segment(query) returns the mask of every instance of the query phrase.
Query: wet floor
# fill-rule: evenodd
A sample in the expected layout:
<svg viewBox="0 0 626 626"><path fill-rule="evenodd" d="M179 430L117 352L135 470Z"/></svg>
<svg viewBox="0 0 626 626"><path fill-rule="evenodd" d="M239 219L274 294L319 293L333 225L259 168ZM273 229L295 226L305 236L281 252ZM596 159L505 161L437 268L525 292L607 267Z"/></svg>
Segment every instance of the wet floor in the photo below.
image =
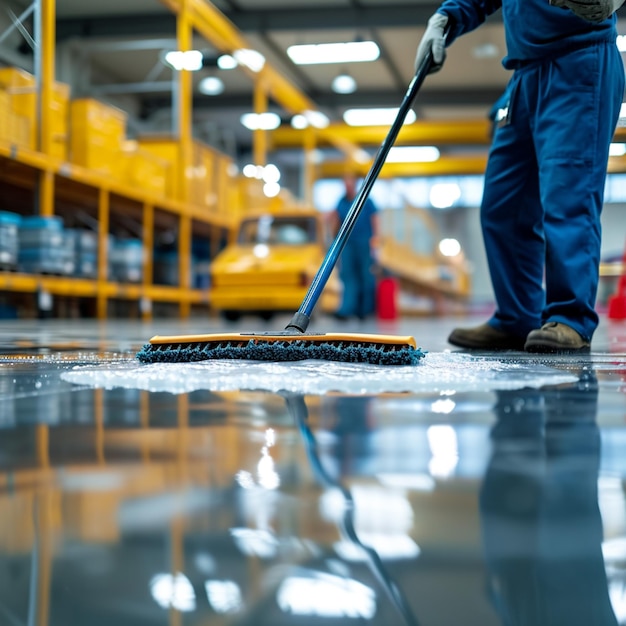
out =
<svg viewBox="0 0 626 626"><path fill-rule="evenodd" d="M453 326L476 319L409 319L392 326L351 326L320 319L316 329L413 334L427 354L413 369L319 363L281 364L223 363L142 367L132 357L152 334L212 332L222 328L218 322L2 322L0 338L0 625L72 626L366 624L582 626L626 624L626 323L603 320L589 356L540 357L522 354L465 354L449 350L445 338ZM269 329L251 319L237 330Z"/></svg>

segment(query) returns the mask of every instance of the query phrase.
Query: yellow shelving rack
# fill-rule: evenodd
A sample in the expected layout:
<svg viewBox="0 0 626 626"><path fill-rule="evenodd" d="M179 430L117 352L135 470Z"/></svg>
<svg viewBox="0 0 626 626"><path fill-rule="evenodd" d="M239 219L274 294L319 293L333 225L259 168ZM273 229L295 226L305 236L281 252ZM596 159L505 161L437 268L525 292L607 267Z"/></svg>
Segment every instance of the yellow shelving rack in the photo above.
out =
<svg viewBox="0 0 626 626"><path fill-rule="evenodd" d="M191 130L191 75L185 71L178 72L177 136L167 140L171 154L167 162L150 152L149 146L126 141L119 145L88 146L84 140L85 133L100 124L100 139L105 142L124 125L123 114L95 100L85 99L70 101L68 86L55 82L55 0L35 0L31 10L35 15L37 49L35 77L15 68L0 69L0 184L8 184L36 194L35 213L42 217L55 216L55 204L70 197L74 203L92 204L98 225L98 278L90 279L0 271L0 291L22 293L46 292L51 295L95 298L98 319L106 319L109 299L133 300L143 304L166 302L178 304L181 317L187 317L193 304L210 305L209 290L191 288L191 235L197 227L206 232L228 230L234 226L240 206L235 201L238 197L238 183L233 177L230 159L193 140ZM137 284L113 282L109 279L107 243L111 221L121 206L130 207L141 226L145 261L142 282ZM158 215L166 215L178 232L179 286L153 284L152 252ZM179 50L190 50L192 29L185 2L177 10L177 40ZM132 182L147 178L156 183L139 186ZM142 316L151 317L151 306L141 306ZM202 165L203 181L193 174ZM213 186L211 195L203 186L207 180ZM167 184L163 182L163 168L167 168ZM212 172L205 171L208 160L213 168ZM75 129L68 129L68 119L74 123ZM114 169L124 167L124 176ZM98 159L104 152L106 159Z"/></svg>

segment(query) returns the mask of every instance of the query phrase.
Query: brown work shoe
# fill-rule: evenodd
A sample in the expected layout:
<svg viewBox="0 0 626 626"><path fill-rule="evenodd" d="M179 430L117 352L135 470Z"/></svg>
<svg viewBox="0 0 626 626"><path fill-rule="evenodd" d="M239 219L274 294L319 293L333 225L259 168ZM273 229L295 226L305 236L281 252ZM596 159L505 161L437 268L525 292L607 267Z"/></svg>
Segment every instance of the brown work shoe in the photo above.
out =
<svg viewBox="0 0 626 626"><path fill-rule="evenodd" d="M569 326L565 324L557 322L548 322L539 329L531 331L527 338L524 348L527 352L542 353L585 352L590 351L590 342L584 339L579 333Z"/></svg>
<svg viewBox="0 0 626 626"><path fill-rule="evenodd" d="M525 339L495 328L486 323L479 326L471 328L460 328L454 329L448 338L448 342L459 347L470 349L495 350L523 350Z"/></svg>

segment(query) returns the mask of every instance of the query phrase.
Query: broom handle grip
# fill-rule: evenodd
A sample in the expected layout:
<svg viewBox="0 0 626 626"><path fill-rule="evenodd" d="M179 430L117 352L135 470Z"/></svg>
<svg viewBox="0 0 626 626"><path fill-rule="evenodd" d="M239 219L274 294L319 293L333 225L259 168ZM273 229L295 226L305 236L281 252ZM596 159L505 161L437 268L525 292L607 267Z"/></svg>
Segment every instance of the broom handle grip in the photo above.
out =
<svg viewBox="0 0 626 626"><path fill-rule="evenodd" d="M348 213L326 254L319 269L316 274L300 307L294 318L310 317L346 243L354 227L364 205L394 143L417 94L429 71L432 63L432 52L429 52L420 65L407 90L392 126L377 153L374 162L350 208Z"/></svg>

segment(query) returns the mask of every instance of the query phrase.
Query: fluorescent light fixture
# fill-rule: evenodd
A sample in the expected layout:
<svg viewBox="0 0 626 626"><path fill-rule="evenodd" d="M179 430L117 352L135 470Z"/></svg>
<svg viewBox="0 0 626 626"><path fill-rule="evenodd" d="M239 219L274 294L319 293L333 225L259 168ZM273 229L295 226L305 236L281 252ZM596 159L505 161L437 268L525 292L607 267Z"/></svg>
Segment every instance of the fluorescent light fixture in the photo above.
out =
<svg viewBox="0 0 626 626"><path fill-rule="evenodd" d="M198 85L198 89L202 94L206 95L213 96L221 94L224 90L224 84L222 80L218 77L214 76L209 76L202 79Z"/></svg>
<svg viewBox="0 0 626 626"><path fill-rule="evenodd" d="M246 67L256 73L260 72L263 68L265 64L265 58L262 54L255 50L249 49L239 49L234 52L233 56L237 63Z"/></svg>
<svg viewBox="0 0 626 626"><path fill-rule="evenodd" d="M626 143L611 143L610 145L609 156L616 157L624 156L626 153Z"/></svg>
<svg viewBox="0 0 626 626"><path fill-rule="evenodd" d="M268 164L263 168L263 172L262 177L263 181L267 183L278 183L281 177L280 171L276 165L272 164Z"/></svg>
<svg viewBox="0 0 626 626"><path fill-rule="evenodd" d="M256 165L249 163L243 167L243 175L248 178L253 178L261 180L266 183L278 183L281 177L281 173L277 166L273 164L269 164L265 166Z"/></svg>
<svg viewBox="0 0 626 626"><path fill-rule="evenodd" d="M365 150L366 149L360 148L355 151L354 156L355 160L359 163L364 164L368 163L371 159L370 154Z"/></svg>
<svg viewBox="0 0 626 626"><path fill-rule="evenodd" d="M626 35L618 35L617 38L616 43L619 51L622 52L626 52Z"/></svg>
<svg viewBox="0 0 626 626"><path fill-rule="evenodd" d="M292 117L291 122L291 126L295 129L302 130L308 127L309 123L305 115L297 114Z"/></svg>
<svg viewBox="0 0 626 626"><path fill-rule="evenodd" d="M349 109L344 112L343 116L344 122L350 126L380 126L378 125L388 126L392 124L396 118L398 113L398 108L373 108L367 109L363 108L361 109ZM413 110L410 110L405 119L405 124L411 124L415 121L417 116Z"/></svg>
<svg viewBox="0 0 626 626"><path fill-rule="evenodd" d="M391 163L404 163L427 162L434 162L438 160L441 155L439 149L433 146L397 146L392 147L386 160Z"/></svg>
<svg viewBox="0 0 626 626"><path fill-rule="evenodd" d="M256 165L250 163L245 165L242 171L243 175L248 178L256 178L257 169Z"/></svg>
<svg viewBox="0 0 626 626"><path fill-rule="evenodd" d="M350 42L315 44L293 45L287 48L287 54L294 63L298 65L343 63L368 62L375 61L380 56L380 51L376 43L372 41L360 41L358 42Z"/></svg>
<svg viewBox="0 0 626 626"><path fill-rule="evenodd" d="M281 188L279 183L275 182L269 182L264 184L263 191L265 196L269 198L273 198L279 195ZM279 487L279 480L277 485L276 483L276 487L270 485L270 483L264 486L268 489L273 489ZM278 477L277 473L275 477Z"/></svg>
<svg viewBox="0 0 626 626"><path fill-rule="evenodd" d="M461 190L458 184L454 183L439 183L433 185L430 190L429 199L432 206L436 208L443 209L452 207L456 201L460 200L461 194Z"/></svg>
<svg viewBox="0 0 626 626"><path fill-rule="evenodd" d="M330 121L328 117L324 114L318 111L308 110L304 112L304 115L307 120L309 124L315 128L322 129L328 127Z"/></svg>
<svg viewBox="0 0 626 626"><path fill-rule="evenodd" d="M348 94L352 93L357 90L357 85L355 79L350 75L346 73L343 73L336 76L333 80L331 87L334 92L340 94Z"/></svg>
<svg viewBox="0 0 626 626"><path fill-rule="evenodd" d="M262 114L250 113L242 115L240 119L242 124L243 125L250 130L274 130L280 125L281 121L280 117L278 114L271 112L260 113Z"/></svg>
<svg viewBox="0 0 626 626"><path fill-rule="evenodd" d="M201 51L197 50L191 50L187 51L170 51L165 54L165 62L175 70L178 71L184 70L189 71L197 71L201 69L203 65L203 55Z"/></svg>
<svg viewBox="0 0 626 626"><path fill-rule="evenodd" d="M238 65L237 60L231 55L225 54L218 57L217 62L218 67L223 70L228 70L235 69Z"/></svg>
<svg viewBox="0 0 626 626"><path fill-rule="evenodd" d="M441 240L438 247L440 252L443 256L450 257L454 257L459 255L461 251L461 246L457 239L451 238L446 238Z"/></svg>

